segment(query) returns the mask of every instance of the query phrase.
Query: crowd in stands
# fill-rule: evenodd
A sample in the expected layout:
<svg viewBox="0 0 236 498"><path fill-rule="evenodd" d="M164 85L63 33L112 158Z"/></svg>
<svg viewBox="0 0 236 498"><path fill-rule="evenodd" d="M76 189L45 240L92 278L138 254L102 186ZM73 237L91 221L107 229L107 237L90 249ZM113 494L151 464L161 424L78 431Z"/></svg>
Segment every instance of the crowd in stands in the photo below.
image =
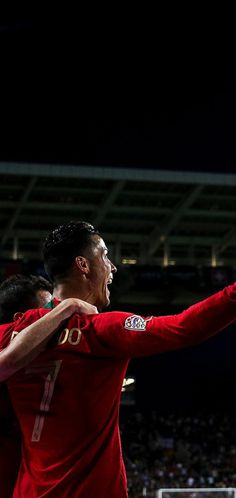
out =
<svg viewBox="0 0 236 498"><path fill-rule="evenodd" d="M130 410L124 412L122 407L121 416L121 434L127 472L130 498L155 497L157 489L164 488L197 488L236 487L236 423L232 414L218 414L189 416L163 415L153 412L145 414ZM172 494L170 498L175 498Z"/></svg>

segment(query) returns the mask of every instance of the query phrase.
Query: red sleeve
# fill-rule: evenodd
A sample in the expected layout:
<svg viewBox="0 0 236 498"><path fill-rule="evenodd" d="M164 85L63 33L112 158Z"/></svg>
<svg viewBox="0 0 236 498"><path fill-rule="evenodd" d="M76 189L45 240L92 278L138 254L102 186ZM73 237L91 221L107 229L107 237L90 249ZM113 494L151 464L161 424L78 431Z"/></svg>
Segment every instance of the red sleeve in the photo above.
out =
<svg viewBox="0 0 236 498"><path fill-rule="evenodd" d="M21 318L16 321L9 324L0 325L0 350L6 348L11 340L14 331L19 332L46 314L51 310L48 309L41 308L29 310L24 313Z"/></svg>
<svg viewBox="0 0 236 498"><path fill-rule="evenodd" d="M20 331L43 316L49 312L50 312L50 309L40 308L36 308L38 309L34 309L28 310L24 313L20 319L15 322L14 323L15 330Z"/></svg>
<svg viewBox="0 0 236 498"><path fill-rule="evenodd" d="M94 353L129 358L154 354L189 346L193 345L205 340L229 325L236 319L236 283L225 288L225 289L194 305L178 315L154 317L145 319L128 313L120 312L103 313L99 315L92 315L91 320L97 340L93 345L95 349Z"/></svg>
<svg viewBox="0 0 236 498"><path fill-rule="evenodd" d="M12 331L12 324L3 324L5 325L0 325L0 351L6 347L9 343L11 335L10 331Z"/></svg>

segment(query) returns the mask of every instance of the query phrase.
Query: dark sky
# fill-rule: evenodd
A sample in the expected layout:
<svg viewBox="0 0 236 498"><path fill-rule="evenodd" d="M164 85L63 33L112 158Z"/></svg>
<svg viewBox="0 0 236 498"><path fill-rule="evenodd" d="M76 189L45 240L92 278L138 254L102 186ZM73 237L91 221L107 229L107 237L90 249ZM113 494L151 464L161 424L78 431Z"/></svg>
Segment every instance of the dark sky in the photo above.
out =
<svg viewBox="0 0 236 498"><path fill-rule="evenodd" d="M0 160L8 160L113 166L122 166L201 171L233 172L235 168L236 149L235 128L236 94L236 73L235 58L231 56L229 47L223 47L220 42L200 43L198 38L193 45L186 36L181 42L173 36L171 40L155 38L143 45L142 33L140 44L136 39L127 44L121 44L120 37L116 46L109 50L110 38L105 39L105 51L96 47L96 41L87 52L89 35L80 46L80 39L69 39L70 31L76 36L75 27L65 26L56 29L54 24L38 22L29 17L23 18L7 19L0 24L0 41L4 55L1 66L1 111Z"/></svg>

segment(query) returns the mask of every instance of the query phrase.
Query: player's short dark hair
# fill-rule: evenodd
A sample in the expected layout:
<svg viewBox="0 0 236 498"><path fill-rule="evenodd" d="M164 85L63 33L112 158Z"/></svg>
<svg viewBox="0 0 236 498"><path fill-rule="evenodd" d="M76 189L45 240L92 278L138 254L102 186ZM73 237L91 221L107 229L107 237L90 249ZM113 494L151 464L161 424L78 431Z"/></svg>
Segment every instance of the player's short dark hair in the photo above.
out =
<svg viewBox="0 0 236 498"><path fill-rule="evenodd" d="M38 291L43 290L47 291L51 293L53 292L52 284L42 276L26 276L19 274L10 277L3 281L0 286L0 323L8 323L13 321L14 312L24 312L29 309L38 308L37 293Z"/></svg>
<svg viewBox="0 0 236 498"><path fill-rule="evenodd" d="M73 266L76 256L86 256L93 243L93 235L100 235L99 233L91 224L84 221L71 221L68 223L57 227L48 234L43 245L43 255L46 271L51 279L54 281L66 276Z"/></svg>

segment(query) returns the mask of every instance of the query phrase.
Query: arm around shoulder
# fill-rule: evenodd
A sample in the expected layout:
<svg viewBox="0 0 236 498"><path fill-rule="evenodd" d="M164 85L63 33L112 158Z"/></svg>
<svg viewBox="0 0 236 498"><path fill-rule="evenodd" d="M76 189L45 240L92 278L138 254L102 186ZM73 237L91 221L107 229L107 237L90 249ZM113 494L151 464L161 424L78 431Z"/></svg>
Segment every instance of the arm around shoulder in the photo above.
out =
<svg viewBox="0 0 236 498"><path fill-rule="evenodd" d="M69 298L60 303L57 307L23 329L20 333L16 335L14 339L5 349L0 352L0 382L5 380L17 371L25 366L36 357L45 347L50 338L54 335L61 323L74 313L84 313L93 314L97 313L97 308L81 300L73 298Z"/></svg>

